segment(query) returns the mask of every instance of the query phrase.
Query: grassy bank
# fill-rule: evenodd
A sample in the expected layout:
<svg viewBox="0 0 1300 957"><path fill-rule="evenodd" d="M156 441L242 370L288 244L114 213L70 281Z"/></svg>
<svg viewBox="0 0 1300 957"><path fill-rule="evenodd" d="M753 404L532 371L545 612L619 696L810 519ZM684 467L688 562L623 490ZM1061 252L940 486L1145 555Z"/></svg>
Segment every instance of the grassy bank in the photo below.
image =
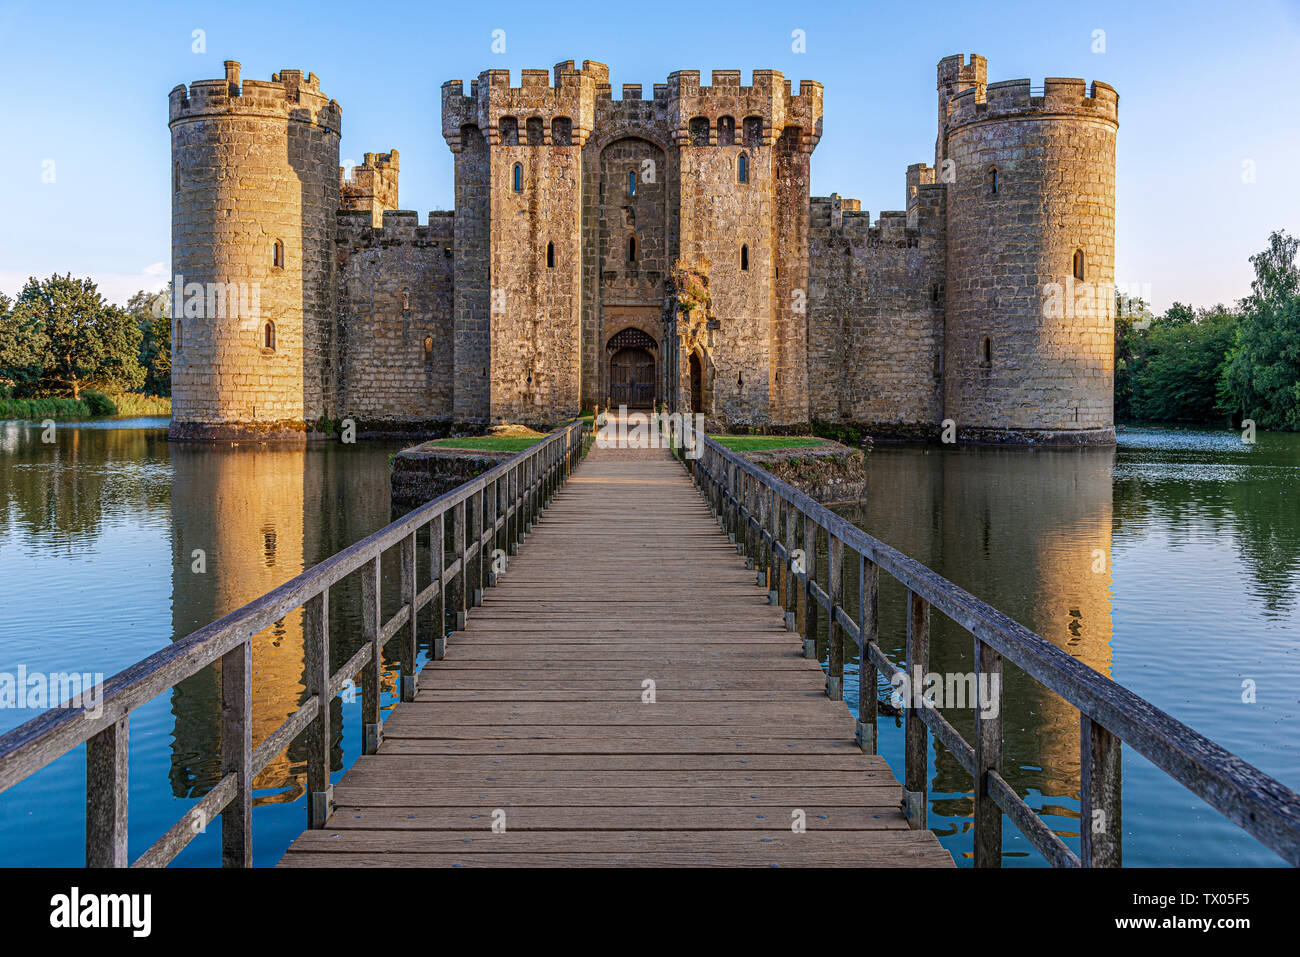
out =
<svg viewBox="0 0 1300 957"><path fill-rule="evenodd" d="M513 452L517 452L529 448L545 437L544 435L525 435L523 436L479 436L459 438L449 438L434 440L424 444L428 446L445 448Z"/></svg>
<svg viewBox="0 0 1300 957"><path fill-rule="evenodd" d="M780 449L808 447L826 445L825 441L819 438L807 436L728 435L722 434L708 436L726 448L738 453L771 451Z"/></svg>
<svg viewBox="0 0 1300 957"><path fill-rule="evenodd" d="M146 396L139 394L124 394L109 396L100 393L88 392L78 399L58 397L52 398L16 399L0 398L0 420L16 419L41 421L47 419L59 420L123 415L130 416L171 416L171 401L169 397Z"/></svg>

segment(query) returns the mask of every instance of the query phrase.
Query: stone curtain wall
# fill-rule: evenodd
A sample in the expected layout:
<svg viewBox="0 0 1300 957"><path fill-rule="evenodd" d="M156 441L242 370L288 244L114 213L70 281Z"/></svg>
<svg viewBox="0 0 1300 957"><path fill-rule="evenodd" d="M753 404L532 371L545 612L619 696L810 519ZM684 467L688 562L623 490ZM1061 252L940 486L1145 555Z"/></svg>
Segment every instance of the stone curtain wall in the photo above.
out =
<svg viewBox="0 0 1300 957"><path fill-rule="evenodd" d="M338 181L339 106L320 93L317 77L288 69L268 81L240 81L239 63L227 61L225 78L175 87L169 99L173 168L172 276L181 275L186 288L177 292L183 306L173 320L173 436L192 438L215 438L245 434L300 436L333 402L332 372L336 348L332 329L335 321L333 233ZM265 348L264 322L274 322L273 348ZM283 243L284 265L275 264L275 242Z"/></svg>
<svg viewBox="0 0 1300 957"><path fill-rule="evenodd" d="M368 430L397 428L406 425L434 428L450 424L453 418L454 270L453 213L430 212L428 226L420 226L416 212L385 211L382 228L372 228L369 210L339 212L339 320L342 349L342 381L341 416L351 417Z"/></svg>
<svg viewBox="0 0 1300 957"><path fill-rule="evenodd" d="M936 435L941 417L941 373L944 315L941 284L944 280L944 230L941 187L927 186L910 226L905 212L883 212L875 226L857 201L834 196L812 200L808 348L810 416L815 421L862 424L875 435Z"/></svg>
<svg viewBox="0 0 1300 957"><path fill-rule="evenodd" d="M968 89L951 99L946 152L953 165L948 197L948 320L946 346L946 413L965 437L997 437L1008 431L1074 432L1065 440L1113 442L1113 329L1115 149L1118 99L1112 87L1097 82L1089 92L1082 80L1047 79L1043 90L1032 90L1027 79ZM1079 299L1073 272L1074 251L1083 250L1085 282L1092 287L1092 298ZM1054 283L1064 298L1059 314L1051 314L1047 288ZM992 189L992 170L996 170L997 192Z"/></svg>

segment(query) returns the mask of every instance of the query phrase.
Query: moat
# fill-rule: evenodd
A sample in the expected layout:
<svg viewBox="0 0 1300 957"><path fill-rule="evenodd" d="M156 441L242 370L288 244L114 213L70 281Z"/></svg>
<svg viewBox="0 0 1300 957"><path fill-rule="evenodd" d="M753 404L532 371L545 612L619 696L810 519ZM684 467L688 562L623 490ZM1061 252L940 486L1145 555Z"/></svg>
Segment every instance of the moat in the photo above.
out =
<svg viewBox="0 0 1300 957"><path fill-rule="evenodd" d="M1130 429L1114 449L1030 449L880 446L868 457L869 500L841 513L1292 787L1300 786L1300 702L1300 436L1262 434L1254 447L1242 444L1237 433ZM388 456L404 443L224 447L167 442L165 419L60 425L56 444L42 444L39 426L0 422L5 481L0 487L0 570L7 598L0 622L0 673L70 671L110 674L273 587L390 521ZM131 855L139 853L217 779L218 701L212 676L202 672L133 715L131 733ZM1125 864L1275 865L1280 859L1130 751L1124 753ZM1078 720L1074 709L1007 669L1005 770L1009 781L1073 848L1078 842ZM84 753L80 748L0 797L0 858L9 865L79 865L83 856ZM292 615L260 637L254 651L255 741L296 707L303 694L302 624ZM305 762L293 747L256 780L255 860L272 865L303 826ZM954 760L940 749L930 770L930 824L959 863L970 864L971 785ZM970 669L970 638L935 618L931 665L938 672ZM344 729L335 742L336 768L349 765L360 751L359 701L336 700ZM902 651L902 594L882 588L881 645L896 658ZM221 859L216 827L181 853L180 865L213 865ZM1040 859L1010 826L1005 830L1005 865L1042 866ZM881 754L901 765L903 729L881 718ZM359 646L359 624L343 615L332 630L340 655ZM0 732L27 721L36 711L2 708ZM952 712L949 720L968 733L970 713ZM844 697L857 700L852 677Z"/></svg>

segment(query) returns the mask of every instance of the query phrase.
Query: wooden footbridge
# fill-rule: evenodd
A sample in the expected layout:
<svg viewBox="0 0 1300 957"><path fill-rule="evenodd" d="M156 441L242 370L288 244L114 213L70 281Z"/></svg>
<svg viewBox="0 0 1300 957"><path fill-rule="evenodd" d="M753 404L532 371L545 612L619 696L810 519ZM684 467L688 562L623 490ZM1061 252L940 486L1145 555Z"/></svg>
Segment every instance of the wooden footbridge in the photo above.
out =
<svg viewBox="0 0 1300 957"><path fill-rule="evenodd" d="M926 827L930 734L973 776L975 865L1000 866L1005 818L1055 866L1118 866L1121 860L1121 740L1294 864L1300 863L1300 796L1008 618L717 443L686 429L686 450L596 447L588 457L578 422L341 552L264 596L127 669L103 684L101 712L55 708L0 738L0 792L83 743L87 744L86 861L90 866L163 866L219 815L224 865L252 864L252 779L300 735L307 739L307 828L283 856L281 866L952 866L952 858ZM1001 775L1001 700L978 700L975 741L968 744L936 708L907 708L902 782L876 753L877 679L900 671L877 644L877 583L882 569L908 589L905 674L927 671L930 613L936 609L971 633L978 673L1000 675L1004 658L1081 711L1081 836L1077 852L1050 830ZM204 667L216 665L222 674L221 779L134 862L127 855L127 743L130 712ZM251 741L251 642L259 632L300 607L304 611L308 686L302 706L263 742ZM330 701L359 677L364 755L332 786ZM363 644L340 666L330 639L330 591L350 575L360 577ZM396 610L385 619L380 557L393 548L401 555ZM860 674L856 722L840 698L849 654ZM398 672L399 702L383 722L381 679L385 664ZM846 557L858 564L856 602L844 599ZM830 652L825 672L813 652L823 634ZM418 621L436 623L424 647Z"/></svg>

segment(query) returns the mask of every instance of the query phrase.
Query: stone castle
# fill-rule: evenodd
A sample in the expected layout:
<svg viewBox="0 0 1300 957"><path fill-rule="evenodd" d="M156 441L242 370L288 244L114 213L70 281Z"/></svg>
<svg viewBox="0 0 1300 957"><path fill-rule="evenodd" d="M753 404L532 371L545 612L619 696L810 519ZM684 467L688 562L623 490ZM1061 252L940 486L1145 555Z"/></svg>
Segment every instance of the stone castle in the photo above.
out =
<svg viewBox="0 0 1300 957"><path fill-rule="evenodd" d="M936 437L945 429L961 440L1113 444L1114 196L1118 94L1105 83L1055 78L987 83L985 58L949 56L938 63L938 124L934 163L907 167L905 210L881 212L874 225L855 199L810 197L810 159L822 132L822 85L759 69L743 87L739 71L715 71L705 87L697 71L675 71L646 98L640 85L625 84L615 100L605 64L567 61L546 70L490 71L442 87L442 131L455 167L455 211L419 215L399 209L399 153L370 154L351 171L339 168L341 112L314 75L286 69L267 81L241 81L239 63L227 60L224 78L177 86L169 95L173 170L173 438L305 438L350 417L360 430L434 432L512 422L544 426L591 408L624 405L702 412L712 427L747 430L807 429L813 423L851 424L877 436Z"/></svg>

